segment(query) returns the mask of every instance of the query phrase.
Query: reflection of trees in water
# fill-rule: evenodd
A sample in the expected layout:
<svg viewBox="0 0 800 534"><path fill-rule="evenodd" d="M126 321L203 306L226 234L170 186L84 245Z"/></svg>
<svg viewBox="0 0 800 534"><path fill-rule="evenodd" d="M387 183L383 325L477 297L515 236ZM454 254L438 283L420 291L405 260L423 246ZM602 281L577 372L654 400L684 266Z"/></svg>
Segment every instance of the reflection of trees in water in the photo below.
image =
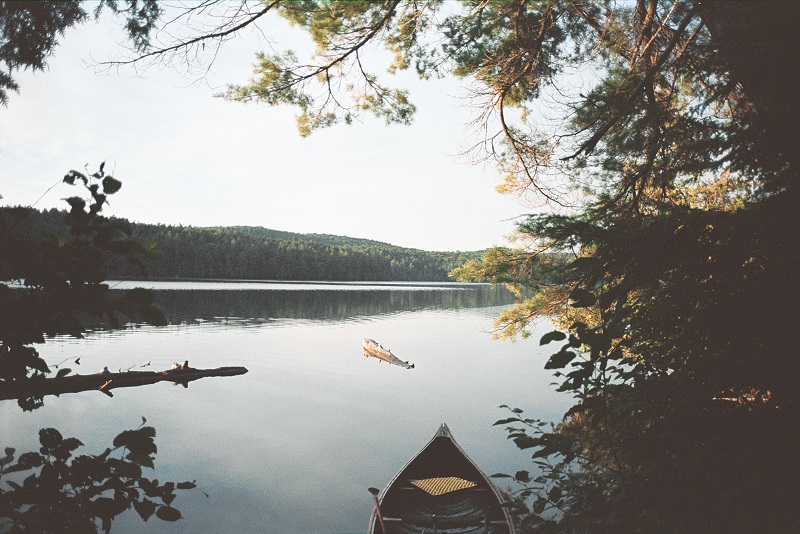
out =
<svg viewBox="0 0 800 534"><path fill-rule="evenodd" d="M453 309L489 307L513 303L514 296L502 287L475 286L477 287L440 290L261 290L165 290L156 292L156 300L163 308L170 323L190 322L197 319L211 320L222 317L232 317L254 319L286 318L328 320L336 320L426 309Z"/></svg>

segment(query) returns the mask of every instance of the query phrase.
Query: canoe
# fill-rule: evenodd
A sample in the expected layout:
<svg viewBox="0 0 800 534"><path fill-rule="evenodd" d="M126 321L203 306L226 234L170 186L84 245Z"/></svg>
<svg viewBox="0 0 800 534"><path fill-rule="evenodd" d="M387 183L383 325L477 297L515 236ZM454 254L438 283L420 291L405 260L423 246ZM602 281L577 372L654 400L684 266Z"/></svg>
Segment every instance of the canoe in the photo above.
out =
<svg viewBox="0 0 800 534"><path fill-rule="evenodd" d="M396 357L390 350L385 348L376 341L369 338L365 338L362 343L363 353L365 357L373 357L383 361L409 369L414 368L414 365L406 361L403 361Z"/></svg>
<svg viewBox="0 0 800 534"><path fill-rule="evenodd" d="M432 440L413 458L400 471L376 500L376 505L369 524L369 534L414 534L429 533L452 534L514 534L514 526L506 508L502 506L504 499L489 479L466 454L454 440L447 425L442 424Z"/></svg>

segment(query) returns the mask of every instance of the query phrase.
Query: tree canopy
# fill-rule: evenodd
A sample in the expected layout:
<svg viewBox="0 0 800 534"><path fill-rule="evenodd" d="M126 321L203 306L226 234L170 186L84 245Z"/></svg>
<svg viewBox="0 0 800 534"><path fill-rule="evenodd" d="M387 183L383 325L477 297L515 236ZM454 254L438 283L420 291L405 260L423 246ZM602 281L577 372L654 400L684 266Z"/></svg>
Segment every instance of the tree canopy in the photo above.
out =
<svg viewBox="0 0 800 534"><path fill-rule="evenodd" d="M131 228L127 222L109 219L100 214L107 198L120 190L122 183L112 176L105 174L102 163L97 172L88 175L74 170L65 175L64 182L84 187L91 199L88 203L84 197L76 196L65 199L71 209L63 217L69 232L65 235L37 235L29 231L23 223L31 211L22 208L0 210L0 287L0 387L14 382L43 379L51 370L32 345L44 342L44 336L61 335L82 336L85 330L84 322L91 316L99 317L113 327L121 326L125 317L155 324L167 324L163 314L153 300L152 294L144 289L132 290L117 299L111 299L105 281L112 263L119 261L141 266L141 260L151 252L144 246L130 238ZM19 398L19 405L27 411L41 406L41 397Z"/></svg>
<svg viewBox="0 0 800 534"><path fill-rule="evenodd" d="M19 92L19 86L14 79L14 72L21 70L43 70L66 30L89 19L90 15L85 8L87 4L78 0L46 1L5 1L0 1L0 104L8 105L8 91ZM163 11L156 0L100 0L94 4L92 15L97 18L104 8L125 18L125 30L135 50L146 50L149 46L149 35Z"/></svg>

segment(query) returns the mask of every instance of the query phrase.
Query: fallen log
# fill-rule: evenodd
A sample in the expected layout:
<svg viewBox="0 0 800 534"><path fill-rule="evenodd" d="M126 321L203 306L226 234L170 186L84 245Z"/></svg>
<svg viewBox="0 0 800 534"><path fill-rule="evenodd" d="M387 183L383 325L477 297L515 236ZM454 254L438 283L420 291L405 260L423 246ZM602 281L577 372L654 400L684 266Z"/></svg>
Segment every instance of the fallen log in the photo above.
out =
<svg viewBox="0 0 800 534"><path fill-rule="evenodd" d="M372 357L382 361L408 369L413 369L415 365L397 358L390 350L385 348L373 339L365 338L362 343L363 353L364 357Z"/></svg>
<svg viewBox="0 0 800 534"><path fill-rule="evenodd" d="M248 369L244 367L222 367L214 369L196 369L188 366L188 361L180 365L175 364L172 369L159 372L153 371L129 371L113 373L104 368L100 373L89 375L75 375L50 378L36 377L0 383L0 400L22 399L34 397L40 398L45 396L96 390L112 397L111 389L148 385L163 381L167 381L187 387L189 382L207 377L235 376L247 373Z"/></svg>

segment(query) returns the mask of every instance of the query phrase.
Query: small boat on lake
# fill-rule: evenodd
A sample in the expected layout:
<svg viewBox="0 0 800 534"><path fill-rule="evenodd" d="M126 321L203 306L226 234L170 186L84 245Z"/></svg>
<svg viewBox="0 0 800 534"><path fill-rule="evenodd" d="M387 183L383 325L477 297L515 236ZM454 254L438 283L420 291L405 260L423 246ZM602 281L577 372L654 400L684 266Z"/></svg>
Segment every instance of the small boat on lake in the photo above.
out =
<svg viewBox="0 0 800 534"><path fill-rule="evenodd" d="M442 424L434 437L390 482L379 498L375 498L376 505L369 526L368 534L419 534L423 533L456 534L515 534L514 525L506 509L502 504L505 500L489 479L466 454L454 440L447 425Z"/></svg>
<svg viewBox="0 0 800 534"><path fill-rule="evenodd" d="M414 365L406 361L403 361L396 357L390 350L385 348L376 341L369 338L365 338L362 343L363 353L365 357L373 357L383 361L409 369L414 368Z"/></svg>

